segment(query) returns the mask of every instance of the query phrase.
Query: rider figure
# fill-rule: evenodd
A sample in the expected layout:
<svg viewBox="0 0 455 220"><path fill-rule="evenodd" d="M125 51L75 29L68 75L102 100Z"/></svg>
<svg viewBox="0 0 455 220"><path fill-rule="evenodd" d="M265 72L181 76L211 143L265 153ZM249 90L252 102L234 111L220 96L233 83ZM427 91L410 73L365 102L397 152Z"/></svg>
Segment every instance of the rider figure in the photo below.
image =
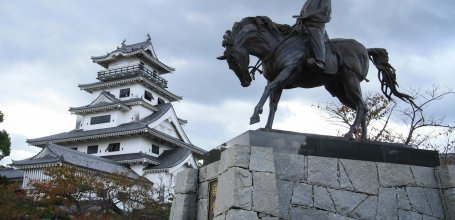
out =
<svg viewBox="0 0 455 220"><path fill-rule="evenodd" d="M316 68L322 72L325 70L325 39L327 36L325 29L325 23L328 23L331 19L331 0L306 0L302 8L299 16L293 16L299 20L297 20L296 27L300 29L304 29L308 30L310 38L310 47L314 57L308 58L307 63Z"/></svg>

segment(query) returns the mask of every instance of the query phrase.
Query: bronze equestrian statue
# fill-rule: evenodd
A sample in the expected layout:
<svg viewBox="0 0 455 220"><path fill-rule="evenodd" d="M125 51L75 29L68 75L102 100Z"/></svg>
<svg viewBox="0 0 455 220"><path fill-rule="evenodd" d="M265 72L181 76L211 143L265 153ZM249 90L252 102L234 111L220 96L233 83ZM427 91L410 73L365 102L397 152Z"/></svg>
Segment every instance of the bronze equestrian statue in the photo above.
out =
<svg viewBox="0 0 455 220"><path fill-rule="evenodd" d="M255 71L262 65L263 73L268 82L250 120L250 125L259 122L265 101L269 98L270 111L265 128L272 129L274 117L283 89L325 87L331 95L336 97L345 105L357 111L355 120L345 137L352 139L355 131L361 124L362 130L362 139L366 139L366 119L367 107L363 100L360 84L366 78L370 59L377 68L382 92L390 99L392 95L413 104L413 98L406 94L400 93L397 88L395 69L389 64L387 50L378 48L366 49L362 44L352 39L334 39L326 43L325 72L321 74L305 61L313 57L310 44L310 30L297 31L288 25L277 24L267 17L263 16L247 17L238 22L234 23L232 30L226 31L222 45L225 47L224 55L217 59L226 60L229 67L237 76L244 87L249 86L254 78ZM256 56L262 64L257 64L250 73L249 68L249 55Z"/></svg>

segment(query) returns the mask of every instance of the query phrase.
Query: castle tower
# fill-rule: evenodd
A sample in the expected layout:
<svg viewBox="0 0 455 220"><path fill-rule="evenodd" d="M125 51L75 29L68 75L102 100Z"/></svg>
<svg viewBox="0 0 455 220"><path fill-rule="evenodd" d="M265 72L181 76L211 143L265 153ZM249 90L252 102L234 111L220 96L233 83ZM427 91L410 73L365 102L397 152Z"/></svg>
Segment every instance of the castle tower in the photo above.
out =
<svg viewBox="0 0 455 220"><path fill-rule="evenodd" d="M111 169L96 167L96 158L129 168L138 175L143 175L155 184L163 184L171 186L173 177L179 171L188 167L196 168L196 159L207 151L192 144L182 128L186 121L178 118L172 106L172 102L183 99L167 90L167 82L163 76L175 70L161 62L156 55L149 34L144 42L128 45L123 41L120 47L105 55L92 57L93 62L99 64L103 69L98 72L96 82L78 85L80 89L92 94L92 100L88 105L77 107L72 107L68 110L77 116L75 129L67 132L27 140L28 144L43 148L42 152L31 158L19 161L13 161L13 167L26 171L23 186L26 187L29 179L42 177L42 167L50 166L62 163L62 159L57 162L56 158L64 158L70 153L74 158L87 153L90 160L81 160L80 164L75 160L63 162L92 169L98 169L104 172ZM87 161L91 161L91 165L82 164ZM59 150L55 148L66 148Z"/></svg>

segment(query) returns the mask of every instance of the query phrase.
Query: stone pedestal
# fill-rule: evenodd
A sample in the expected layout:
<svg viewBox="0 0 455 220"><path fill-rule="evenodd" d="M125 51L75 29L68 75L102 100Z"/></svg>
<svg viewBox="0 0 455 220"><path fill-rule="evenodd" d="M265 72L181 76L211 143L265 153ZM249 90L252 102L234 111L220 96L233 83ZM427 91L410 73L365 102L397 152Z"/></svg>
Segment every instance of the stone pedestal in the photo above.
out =
<svg viewBox="0 0 455 220"><path fill-rule="evenodd" d="M455 166L433 166L438 163L430 159L435 152L414 152L414 155L419 155L426 159L426 166L412 164L412 159L401 164L397 160L386 162L366 159L356 160L343 158L344 153L338 158L333 153L329 156L312 155L302 149L308 139L303 137L298 141L298 134L292 132L296 139L273 138L263 142L262 146L253 146L262 143L240 136L241 141L235 138L224 145L225 149L215 153L211 152L210 158L206 158L206 163L199 171L197 196L194 196L194 184L196 175L178 174L176 186L183 185L188 187L180 186L176 195L186 195L187 200L175 198L173 205L171 219L196 219L205 220L211 218L219 220L262 219L395 219L455 219ZM212 199L209 193L216 193L215 206L208 207ZM217 180L217 191L209 191L211 182ZM387 145L390 149L383 152L393 152L393 146ZM176 213L188 213L187 217ZM197 202L190 204L188 200L194 201L194 197ZM272 135L282 134L282 132L277 132ZM332 141L334 146L337 141Z"/></svg>
<svg viewBox="0 0 455 220"><path fill-rule="evenodd" d="M198 186L198 169L186 169L186 170L179 172L176 178L176 184L174 188L174 196L173 203L171 208L170 219L192 220L196 214L196 210Z"/></svg>

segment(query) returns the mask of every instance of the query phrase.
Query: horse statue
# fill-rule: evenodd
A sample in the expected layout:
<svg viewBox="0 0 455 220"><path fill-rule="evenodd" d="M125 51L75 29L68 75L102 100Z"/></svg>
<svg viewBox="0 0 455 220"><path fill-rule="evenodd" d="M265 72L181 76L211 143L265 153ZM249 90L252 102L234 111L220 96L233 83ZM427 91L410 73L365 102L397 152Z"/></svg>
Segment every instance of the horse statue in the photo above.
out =
<svg viewBox="0 0 455 220"><path fill-rule="evenodd" d="M332 61L326 60L327 66L333 66L323 73L315 71L303 61L310 57L310 50L308 46L308 34L303 30L297 30L291 26L274 23L271 19L265 16L247 17L238 22L234 23L232 30L226 30L222 44L225 49L223 56L218 57L218 59L227 61L229 67L237 76L243 88L249 86L254 78L255 71L259 70L268 81L263 93L250 119L250 124L259 123L265 101L270 98L269 103L270 109L265 129L272 129L274 117L283 89L323 87L333 96L338 98L340 102L356 111L356 116L354 122L345 137L351 140L359 125L362 129L361 138L365 140L367 136L366 121L367 107L363 99L360 84L366 77L368 72L369 58L378 69L378 76L383 94L389 99L394 95L400 99L414 105L413 97L398 91L397 86L395 69L389 64L387 50L380 48L366 49L362 44L352 39L332 39L326 43L327 50L333 54L326 57ZM249 67L250 55L256 56L259 60L255 67ZM262 64L262 72L258 69Z"/></svg>

